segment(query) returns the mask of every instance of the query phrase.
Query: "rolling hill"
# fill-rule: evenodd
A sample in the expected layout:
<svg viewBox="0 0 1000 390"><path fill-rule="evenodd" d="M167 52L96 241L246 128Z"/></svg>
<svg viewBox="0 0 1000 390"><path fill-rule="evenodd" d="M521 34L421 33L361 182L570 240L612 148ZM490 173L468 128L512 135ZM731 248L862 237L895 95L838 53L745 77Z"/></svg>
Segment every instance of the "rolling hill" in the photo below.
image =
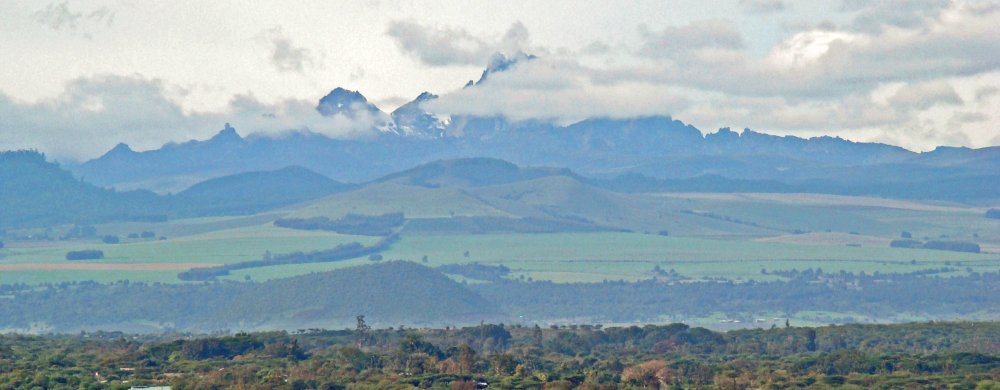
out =
<svg viewBox="0 0 1000 390"><path fill-rule="evenodd" d="M196 212L193 216L210 215L231 215L250 214L321 197L348 189L350 186L333 180L305 168L292 166L273 171L242 173L208 180L197 184L177 194L175 201Z"/></svg>
<svg viewBox="0 0 1000 390"><path fill-rule="evenodd" d="M336 193L350 187L298 166L268 172L251 172L221 177L197 184L176 195L161 195L144 190L120 191L99 187L77 178L57 164L47 161L43 154L32 151L0 152L0 228L33 227L48 227L65 224L92 224L119 221L151 222L180 217L251 214Z"/></svg>

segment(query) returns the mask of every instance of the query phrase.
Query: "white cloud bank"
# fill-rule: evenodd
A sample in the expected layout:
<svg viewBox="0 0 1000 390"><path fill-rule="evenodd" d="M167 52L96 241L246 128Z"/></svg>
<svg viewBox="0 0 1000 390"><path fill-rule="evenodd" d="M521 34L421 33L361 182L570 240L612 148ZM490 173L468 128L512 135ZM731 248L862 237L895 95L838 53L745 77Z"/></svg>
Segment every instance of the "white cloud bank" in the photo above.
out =
<svg viewBox="0 0 1000 390"><path fill-rule="evenodd" d="M632 61L583 65L574 53L526 62L493 77L483 85L446 94L426 107L440 114L503 115L515 119L540 119L567 122L591 116L623 117L660 114L691 122L708 132L721 126L749 127L775 133L808 135L833 134L853 139L888 142L922 151L942 144L984 146L994 144L1000 124L989 112L1000 112L1000 99L996 99L1000 76L1000 41L994 32L1000 24L1000 5L962 2L902 3L891 8L877 1L868 5L847 2L844 9L856 16L846 27L824 26L795 33L757 58L746 52L742 35L733 23L722 20L701 21L655 31L640 25L638 44L631 49ZM876 16L893 10L897 16L874 25Z"/></svg>
<svg viewBox="0 0 1000 390"><path fill-rule="evenodd" d="M322 117L315 109L316 101L290 99L272 103L261 102L251 95L237 95L224 110L217 112L186 112L170 97L178 94L177 89L162 82L137 76L101 76L72 81L58 98L31 103L18 102L0 93L0 128L0 144L9 149L30 149L45 145L43 151L58 158L81 159L93 158L107 151L110 147L122 141L139 150L158 148L165 143L208 138L229 121L241 135L258 134L273 135L292 130L306 130L336 138L353 138L369 134L378 119L361 112L349 117L341 114L331 117Z"/></svg>

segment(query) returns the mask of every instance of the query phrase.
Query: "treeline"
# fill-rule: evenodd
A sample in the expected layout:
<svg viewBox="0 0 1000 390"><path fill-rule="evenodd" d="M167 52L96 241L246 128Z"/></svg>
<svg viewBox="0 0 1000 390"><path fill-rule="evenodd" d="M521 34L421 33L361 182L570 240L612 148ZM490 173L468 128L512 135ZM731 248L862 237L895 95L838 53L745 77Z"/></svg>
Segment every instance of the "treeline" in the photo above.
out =
<svg viewBox="0 0 1000 390"><path fill-rule="evenodd" d="M728 318L751 322L767 313L783 313L788 316L800 312L826 311L845 314L823 318L824 323L852 323L864 318L890 318L896 315L920 315L949 318L1000 311L1000 273L974 273L966 275L945 275L866 273L798 271L791 280L763 282L756 281L738 282L727 281L669 284L654 280L632 282L608 281L601 283L554 283L546 281L527 282L507 279L493 283L471 284L467 288L493 302L510 315L535 320L558 319L586 319L593 322L663 321L665 317L677 320L706 317L723 312Z"/></svg>
<svg viewBox="0 0 1000 390"><path fill-rule="evenodd" d="M899 248L925 249L942 250L973 253L980 253L981 249L979 245L971 242L953 241L940 241L934 240L925 242L913 239L898 239L890 241L890 247Z"/></svg>
<svg viewBox="0 0 1000 390"><path fill-rule="evenodd" d="M388 249L391 244L398 240L398 235L390 234L371 246L365 246L356 242L341 244L331 249L306 252L300 251L277 255L267 254L261 259L227 264L213 267L195 268L179 273L178 278L185 281L205 281L228 275L235 270L282 265L342 261L374 254L381 251Z"/></svg>
<svg viewBox="0 0 1000 390"><path fill-rule="evenodd" d="M895 325L833 326L814 328L786 327L721 333L680 324L600 328L586 325L555 329L532 326L489 324L460 328L426 329L370 329L360 317L356 328L333 331L318 329L208 336L174 334L139 336L110 332L82 333L64 336L0 335L0 388L127 388L131 386L171 386L175 388L263 388L286 389L408 388L642 389L687 388L944 388L992 389L1000 385L1000 326L996 323L926 323Z"/></svg>
<svg viewBox="0 0 1000 390"><path fill-rule="evenodd" d="M292 218L279 219L274 222L275 226L293 229L306 230L318 230L331 231L343 234L359 235L386 236L393 234L396 228L400 227L405 221L404 213L389 213L377 216L372 216L353 214L348 214L343 217L332 220L326 217L316 217L304 219Z"/></svg>
<svg viewBox="0 0 1000 390"><path fill-rule="evenodd" d="M103 251L99 250L81 250L77 251L72 251L68 252L65 256L66 260L90 260L103 259L104 255Z"/></svg>
<svg viewBox="0 0 1000 390"><path fill-rule="evenodd" d="M611 323L681 321L718 317L750 324L777 316L799 318L804 312L810 321L822 323L844 323L901 318L983 318L1000 311L1000 273L959 273L953 268L922 271L911 274L824 272L810 269L780 273L790 280L763 282L716 281L693 283L674 283L681 276L633 282L571 283L533 282L503 278L505 268L484 266L432 269L410 262L391 261L296 277L259 282L220 282L177 284L118 283L109 285L86 283L17 288L0 285L0 291L13 298L0 300L0 328L24 328L37 323L68 331L95 326L127 327L137 324L161 324L178 329L213 330L238 326L243 329L258 327L294 327L329 320L336 315L350 316L354 310L402 324L465 324L485 319L525 322L568 323L572 322ZM441 273L445 270L492 283L459 284Z"/></svg>

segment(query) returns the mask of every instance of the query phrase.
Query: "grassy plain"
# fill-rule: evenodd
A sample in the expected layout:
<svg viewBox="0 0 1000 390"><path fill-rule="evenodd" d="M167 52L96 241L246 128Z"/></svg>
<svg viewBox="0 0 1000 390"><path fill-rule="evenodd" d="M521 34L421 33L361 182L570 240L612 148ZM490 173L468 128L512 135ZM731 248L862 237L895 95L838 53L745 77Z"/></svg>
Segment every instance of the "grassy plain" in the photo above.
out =
<svg viewBox="0 0 1000 390"><path fill-rule="evenodd" d="M825 271L906 272L950 266L980 270L995 270L1000 264L1000 255L879 247L854 247L842 245L813 245L663 236L633 233L559 233L555 234L506 234L439 236L407 236L385 253L385 258L419 260L426 256L430 265L476 262L487 264L503 264L512 269L515 275L562 282L651 278L655 265L664 270L674 269L682 275L693 278L718 277L763 280L771 278L761 274L761 270L779 270L821 268Z"/></svg>
<svg viewBox="0 0 1000 390"><path fill-rule="evenodd" d="M268 224L226 229L162 240L155 239L151 240L125 239L121 244L104 244L96 240L36 241L12 243L5 251L7 257L2 260L2 265L45 265L45 269L0 271L0 283L37 283L82 280L113 281L126 279L136 281L178 282L176 270L87 270L71 269L78 263L65 260L67 251L98 249L104 252L105 258L96 262L104 264L136 265L203 264L208 265L229 263L259 259L267 252L282 253L328 249L344 243L357 242L368 245L376 241L375 237L343 235L320 231L303 231L279 228Z"/></svg>
<svg viewBox="0 0 1000 390"><path fill-rule="evenodd" d="M113 281L120 280L178 282L175 271L154 269L71 270L58 268L70 250L99 249L105 252L105 264L223 264L258 259L267 251L275 254L326 249L351 241L371 245L378 237L352 236L320 231L301 231L274 227L270 222L281 217L339 216L347 213L372 214L403 211L408 218L446 218L451 215L549 218L554 215L589 220L602 225L631 229L636 232L520 234L425 234L404 230L401 240L382 253L384 259L404 259L419 262L426 256L428 266L475 262L507 265L516 277L562 282L645 279L653 276L652 269L673 270L686 278L775 279L762 271L820 268L827 272L906 272L945 267L958 268L955 272L996 271L1000 264L1000 220L983 219L981 208L939 202L931 203L874 198L803 194L621 194L588 187L567 178L549 178L475 189L414 187L396 183L382 183L273 212L250 216L184 219L160 223L125 223L98 225L98 235L154 231L159 240L124 239L123 244L107 245L95 240L11 241L0 253L0 265L35 264L56 265L50 269L0 270L0 283L36 283L81 280ZM366 257L339 262L275 266L235 271L227 279L273 279L367 263ZM887 247L903 231L911 232L915 238L974 241L990 253L979 254ZM656 234L661 228L670 232L669 237Z"/></svg>

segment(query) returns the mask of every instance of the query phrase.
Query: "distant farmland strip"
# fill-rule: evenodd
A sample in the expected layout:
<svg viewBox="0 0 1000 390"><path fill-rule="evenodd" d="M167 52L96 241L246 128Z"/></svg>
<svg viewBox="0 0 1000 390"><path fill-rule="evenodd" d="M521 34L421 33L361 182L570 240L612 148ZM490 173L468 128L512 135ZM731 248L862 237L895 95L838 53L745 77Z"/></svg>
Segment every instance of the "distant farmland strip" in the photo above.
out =
<svg viewBox="0 0 1000 390"><path fill-rule="evenodd" d="M193 268L177 275L179 279L187 281L204 281L227 275L232 271L236 270L279 265L299 264L342 261L376 253L386 249L394 242L398 240L398 235L391 234L371 246L365 246L356 242L339 245L331 249L303 253L297 252L275 255L259 260L240 262L204 268Z"/></svg>
<svg viewBox="0 0 1000 390"><path fill-rule="evenodd" d="M102 263L80 262L72 262L70 263L24 263L0 265L0 272L19 271L46 271L69 270L87 270L110 271L159 271L186 270L200 268L220 266L222 264L206 263Z"/></svg>

